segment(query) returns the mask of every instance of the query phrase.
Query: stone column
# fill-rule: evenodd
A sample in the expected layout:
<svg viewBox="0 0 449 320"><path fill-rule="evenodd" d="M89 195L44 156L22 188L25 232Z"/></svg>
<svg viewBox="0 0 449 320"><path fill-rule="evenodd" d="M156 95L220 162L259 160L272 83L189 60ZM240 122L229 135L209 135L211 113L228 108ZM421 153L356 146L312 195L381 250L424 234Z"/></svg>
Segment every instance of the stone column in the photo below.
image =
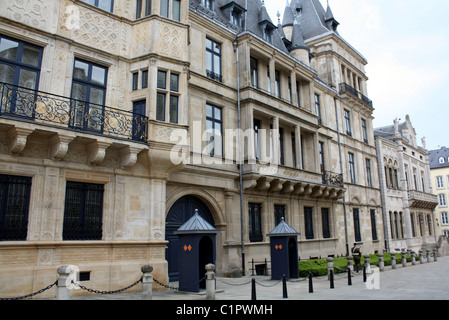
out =
<svg viewBox="0 0 449 320"><path fill-rule="evenodd" d="M380 271L384 271L385 264L384 263L384 255L382 251L380 254L379 252L379 269Z"/></svg>
<svg viewBox="0 0 449 320"><path fill-rule="evenodd" d="M214 269L215 271L215 265L211 264L207 264L205 268L206 268L206 299L209 300L215 300L216 285L215 284L215 274Z"/></svg>
<svg viewBox="0 0 449 320"><path fill-rule="evenodd" d="M70 275L73 270L70 266L62 266L57 269L57 273L59 274L59 277L57 285L57 300L70 300L70 291L69 286L70 288L71 282Z"/></svg>
<svg viewBox="0 0 449 320"><path fill-rule="evenodd" d="M146 265L141 268L142 274L143 272L142 283L142 300L152 300L153 296L152 292L153 280L154 280L152 275L153 267L149 265Z"/></svg>
<svg viewBox="0 0 449 320"><path fill-rule="evenodd" d="M396 269L396 256L393 252L391 258L391 263L392 269Z"/></svg>

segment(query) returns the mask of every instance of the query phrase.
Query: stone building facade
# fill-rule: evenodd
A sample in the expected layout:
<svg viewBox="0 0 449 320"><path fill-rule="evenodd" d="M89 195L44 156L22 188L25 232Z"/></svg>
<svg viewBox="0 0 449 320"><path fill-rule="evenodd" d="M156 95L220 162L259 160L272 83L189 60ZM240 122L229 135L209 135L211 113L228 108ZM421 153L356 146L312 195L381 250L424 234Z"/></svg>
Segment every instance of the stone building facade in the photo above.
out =
<svg viewBox="0 0 449 320"><path fill-rule="evenodd" d="M14 0L0 7L0 184L1 188L0 265L0 296L15 296L32 292L55 280L57 267L70 264L79 267L86 285L101 290L117 289L136 281L142 264L152 264L156 278L162 282L175 281L179 275L177 229L192 216L195 210L218 231L215 261L219 275L237 275L251 272L253 259L259 272L269 271L270 249L267 234L283 219L298 232L299 258L348 254L353 242L363 243L362 252L376 252L384 249L381 202L373 124L373 107L367 93L366 59L341 37L337 31L338 23L329 7L325 10L318 0L294 0L286 6L282 22L273 23L262 1L192 0L91 0L31 0L26 2Z"/></svg>
<svg viewBox="0 0 449 320"><path fill-rule="evenodd" d="M429 151L430 168L432 188L433 192L438 198L438 205L435 210L435 217L437 221L437 226L439 230L439 235L443 235L449 238L448 202L449 196L449 149L445 147L438 149Z"/></svg>
<svg viewBox="0 0 449 320"><path fill-rule="evenodd" d="M423 248L429 248L435 245L437 239L436 220L433 212L438 203L432 187L429 162L429 154L425 147L425 140L422 141L423 146L418 146L416 132L411 123L410 117L407 115L403 124L395 120L393 125L375 129L376 143L378 150L379 174L381 181L381 189L384 212L384 221L386 248L389 251L399 251L403 249L410 249L416 252Z"/></svg>

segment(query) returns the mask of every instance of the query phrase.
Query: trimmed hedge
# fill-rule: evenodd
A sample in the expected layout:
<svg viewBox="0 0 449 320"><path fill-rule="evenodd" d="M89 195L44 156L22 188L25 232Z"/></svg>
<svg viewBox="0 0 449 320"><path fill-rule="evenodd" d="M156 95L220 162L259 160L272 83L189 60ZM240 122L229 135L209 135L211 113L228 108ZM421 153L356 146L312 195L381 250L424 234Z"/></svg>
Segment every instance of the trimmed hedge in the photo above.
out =
<svg viewBox="0 0 449 320"><path fill-rule="evenodd" d="M310 260L299 261L299 271L300 277L307 277L310 271L314 276L323 276L327 275L327 259L312 259ZM334 268L336 274L346 272L345 268L347 267L347 257L341 257L339 258L334 258ZM370 254L370 264L378 266L379 264L379 256L376 254ZM384 253L384 266L391 266L391 253ZM396 252L396 263L401 265L402 261L402 254ZM406 255L407 263L412 261L411 255ZM361 261L361 265L363 266L365 258L362 255ZM419 256L416 256L416 261L419 261Z"/></svg>

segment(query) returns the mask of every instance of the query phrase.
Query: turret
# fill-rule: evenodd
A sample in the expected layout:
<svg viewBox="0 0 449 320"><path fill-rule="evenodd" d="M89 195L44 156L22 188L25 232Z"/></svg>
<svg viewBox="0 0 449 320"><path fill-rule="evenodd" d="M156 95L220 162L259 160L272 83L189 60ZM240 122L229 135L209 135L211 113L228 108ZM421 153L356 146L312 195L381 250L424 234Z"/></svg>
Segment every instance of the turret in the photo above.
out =
<svg viewBox="0 0 449 320"><path fill-rule="evenodd" d="M300 61L304 63L310 67L310 49L305 44L302 32L301 27L297 19L294 19L292 34L291 44L289 50L291 55Z"/></svg>

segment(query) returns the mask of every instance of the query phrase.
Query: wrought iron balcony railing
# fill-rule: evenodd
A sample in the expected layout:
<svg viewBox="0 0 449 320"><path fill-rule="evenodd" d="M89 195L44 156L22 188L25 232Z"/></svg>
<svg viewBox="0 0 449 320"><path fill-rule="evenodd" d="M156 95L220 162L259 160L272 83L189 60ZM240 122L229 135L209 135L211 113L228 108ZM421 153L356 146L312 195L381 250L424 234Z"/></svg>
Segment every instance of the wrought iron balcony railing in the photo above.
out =
<svg viewBox="0 0 449 320"><path fill-rule="evenodd" d="M3 83L0 82L0 117L8 117L23 121L29 121L40 124L61 127L70 130L75 130L123 139L127 139L142 142L147 142L148 136L147 130L148 126L148 119L146 116L104 106L43 92Z"/></svg>
<svg viewBox="0 0 449 320"><path fill-rule="evenodd" d="M361 100L366 104L373 108L373 104L372 100L371 100L360 92L346 83L340 83L339 86L339 92L340 94L345 93L349 93L353 96L360 99Z"/></svg>
<svg viewBox="0 0 449 320"><path fill-rule="evenodd" d="M210 70L206 70L207 76L209 78L219 82L222 82L222 75L220 74L218 74Z"/></svg>

